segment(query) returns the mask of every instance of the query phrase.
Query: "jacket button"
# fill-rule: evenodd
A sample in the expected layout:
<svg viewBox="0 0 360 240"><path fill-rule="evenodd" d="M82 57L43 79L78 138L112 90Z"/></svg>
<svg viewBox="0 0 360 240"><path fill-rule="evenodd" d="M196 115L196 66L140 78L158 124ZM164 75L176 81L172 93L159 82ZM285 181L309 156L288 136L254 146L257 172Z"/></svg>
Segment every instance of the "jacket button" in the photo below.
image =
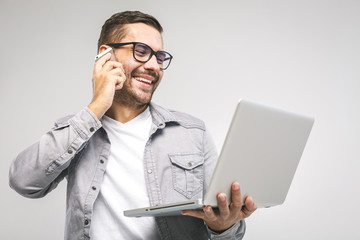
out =
<svg viewBox="0 0 360 240"><path fill-rule="evenodd" d="M95 192L96 188L95 185L94 187L93 185L92 188Z"/></svg>
<svg viewBox="0 0 360 240"><path fill-rule="evenodd" d="M88 219L85 219L84 224L86 225L90 224L89 223Z"/></svg>
<svg viewBox="0 0 360 240"><path fill-rule="evenodd" d="M95 130L94 126L93 128L92 126L90 129L90 132L94 132Z"/></svg>
<svg viewBox="0 0 360 240"><path fill-rule="evenodd" d="M101 158L100 163L103 164L104 162L103 158L102 160Z"/></svg>
<svg viewBox="0 0 360 240"><path fill-rule="evenodd" d="M73 153L73 150L72 149L68 149L68 153L71 154Z"/></svg>

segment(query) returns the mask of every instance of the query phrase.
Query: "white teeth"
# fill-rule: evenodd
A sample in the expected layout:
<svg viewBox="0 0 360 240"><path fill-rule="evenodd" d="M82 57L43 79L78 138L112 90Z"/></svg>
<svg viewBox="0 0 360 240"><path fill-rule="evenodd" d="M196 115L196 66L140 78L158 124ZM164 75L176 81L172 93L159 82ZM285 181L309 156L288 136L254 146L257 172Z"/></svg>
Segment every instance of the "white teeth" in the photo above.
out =
<svg viewBox="0 0 360 240"><path fill-rule="evenodd" d="M150 84L153 82L144 78L139 77L135 77L136 80Z"/></svg>

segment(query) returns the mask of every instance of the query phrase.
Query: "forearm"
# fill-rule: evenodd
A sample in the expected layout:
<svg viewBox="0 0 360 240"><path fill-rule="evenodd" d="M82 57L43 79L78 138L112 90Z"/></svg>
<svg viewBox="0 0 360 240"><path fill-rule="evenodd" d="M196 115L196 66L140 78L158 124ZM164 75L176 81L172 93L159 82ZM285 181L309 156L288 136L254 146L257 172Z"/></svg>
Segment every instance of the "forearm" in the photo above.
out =
<svg viewBox="0 0 360 240"><path fill-rule="evenodd" d="M9 173L10 186L21 195L32 198L37 198L45 195L54 188L66 175L65 171L78 152L82 150L86 143L92 135L101 125L97 118L93 115L89 109L84 109L71 118L64 119L57 123L53 129L41 137L40 140L23 151L15 158L11 165Z"/></svg>

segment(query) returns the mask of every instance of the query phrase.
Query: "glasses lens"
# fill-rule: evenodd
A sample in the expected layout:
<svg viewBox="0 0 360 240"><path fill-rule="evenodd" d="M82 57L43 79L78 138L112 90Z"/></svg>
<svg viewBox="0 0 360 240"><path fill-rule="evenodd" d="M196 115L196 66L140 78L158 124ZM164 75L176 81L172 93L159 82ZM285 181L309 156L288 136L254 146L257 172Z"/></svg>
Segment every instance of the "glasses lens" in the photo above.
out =
<svg viewBox="0 0 360 240"><path fill-rule="evenodd" d="M145 62L149 61L152 55L152 53L155 53L150 47L145 44L140 43L136 43L133 50L135 59L140 62ZM164 70L165 69L169 66L171 59L172 58L170 54L164 51L157 51L156 54L157 63L159 64L160 68Z"/></svg>
<svg viewBox="0 0 360 240"><path fill-rule="evenodd" d="M169 66L171 58L170 54L166 52L162 51L158 51L160 52L157 52L156 56L158 64L159 64L161 69L165 69Z"/></svg>
<svg viewBox="0 0 360 240"><path fill-rule="evenodd" d="M149 60L149 57L151 53L151 49L146 45L138 43L137 43L134 48L134 55L136 59L137 60L141 62L145 62Z"/></svg>

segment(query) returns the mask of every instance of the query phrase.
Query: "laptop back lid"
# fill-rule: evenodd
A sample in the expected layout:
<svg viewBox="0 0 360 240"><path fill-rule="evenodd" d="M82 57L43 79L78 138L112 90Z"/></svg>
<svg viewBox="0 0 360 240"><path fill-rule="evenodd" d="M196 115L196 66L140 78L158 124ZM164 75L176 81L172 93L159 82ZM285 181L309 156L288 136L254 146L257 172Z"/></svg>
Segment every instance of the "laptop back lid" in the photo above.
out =
<svg viewBox="0 0 360 240"><path fill-rule="evenodd" d="M269 207L282 204L286 197L312 127L314 119L310 117L244 99L239 101L237 106L229 129L208 189L204 199L204 204L215 206L217 205L216 195L221 192L231 196L231 191L230 187L232 182L236 181L240 183L241 191L243 197L252 196L258 207ZM228 200L232 199L228 196Z"/></svg>

